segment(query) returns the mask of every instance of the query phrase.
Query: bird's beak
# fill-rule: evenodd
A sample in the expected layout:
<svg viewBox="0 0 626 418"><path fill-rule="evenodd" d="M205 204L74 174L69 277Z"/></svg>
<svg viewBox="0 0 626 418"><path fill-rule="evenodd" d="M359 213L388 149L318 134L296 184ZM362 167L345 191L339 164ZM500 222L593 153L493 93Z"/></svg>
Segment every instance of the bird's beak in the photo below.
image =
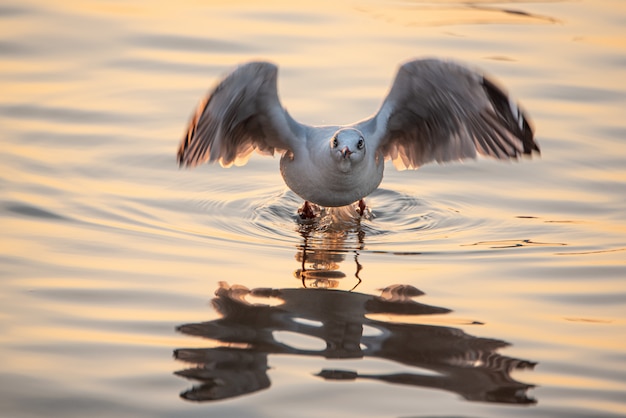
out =
<svg viewBox="0 0 626 418"><path fill-rule="evenodd" d="M346 146L341 150L341 154L344 159L349 157L353 152Z"/></svg>

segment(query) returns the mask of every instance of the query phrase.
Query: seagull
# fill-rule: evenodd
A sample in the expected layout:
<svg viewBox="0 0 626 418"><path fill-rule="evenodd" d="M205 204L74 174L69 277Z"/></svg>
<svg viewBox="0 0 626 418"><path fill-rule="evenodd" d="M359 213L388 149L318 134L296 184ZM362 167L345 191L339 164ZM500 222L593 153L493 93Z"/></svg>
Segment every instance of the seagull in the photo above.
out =
<svg viewBox="0 0 626 418"><path fill-rule="evenodd" d="M269 62L250 62L239 66L212 89L198 107L180 144L177 155L180 166L194 166L206 162L219 162L222 166L243 165L254 150L267 155L281 152L280 171L287 186L305 201L298 212L302 218L314 218L321 207L339 207L358 203L357 211L363 216L366 208L364 198L378 188L382 180L385 160L392 160L397 169L415 169L429 162L445 162L473 158L479 154L504 160L540 152L529 120L522 109L494 82L480 73L454 62L437 59L417 59L401 65L389 92L378 111L370 117L351 124L339 126L312 126L298 122L282 107L277 90L278 66Z"/></svg>

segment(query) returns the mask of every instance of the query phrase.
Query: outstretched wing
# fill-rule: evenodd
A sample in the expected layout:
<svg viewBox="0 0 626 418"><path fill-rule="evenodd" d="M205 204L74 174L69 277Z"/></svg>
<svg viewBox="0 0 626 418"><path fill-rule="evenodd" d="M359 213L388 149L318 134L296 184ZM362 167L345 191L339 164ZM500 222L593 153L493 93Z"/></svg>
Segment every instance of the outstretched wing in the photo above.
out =
<svg viewBox="0 0 626 418"><path fill-rule="evenodd" d="M390 91L377 114L356 124L369 140L374 148L386 158L391 158L398 169L415 168L432 161L442 162L467 158L475 158L477 153L501 159L514 159L523 154L531 154L539 149L533 138L533 130L524 112L511 101L504 92L491 81L483 76L457 64L433 59L411 61L400 68Z"/></svg>
<svg viewBox="0 0 626 418"><path fill-rule="evenodd" d="M277 91L277 66L266 62L252 62L239 67L216 86L207 96L199 106L190 123L187 132L178 149L178 161L180 165L194 166L204 162L219 161L222 166L229 166L235 163L239 165L244 164L252 151L256 149L263 153L272 155L277 150L293 150L294 145L303 139L304 127L295 121L280 104Z"/></svg>

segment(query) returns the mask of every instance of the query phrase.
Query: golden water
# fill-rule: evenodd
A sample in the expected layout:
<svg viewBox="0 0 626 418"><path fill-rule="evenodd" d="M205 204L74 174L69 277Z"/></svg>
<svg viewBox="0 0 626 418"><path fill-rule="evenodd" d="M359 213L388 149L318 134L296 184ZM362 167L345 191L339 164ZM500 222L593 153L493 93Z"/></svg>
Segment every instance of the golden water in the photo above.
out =
<svg viewBox="0 0 626 418"><path fill-rule="evenodd" d="M172 417L465 416L626 417L626 3L621 1L447 2L313 1L309 2L106 2L16 2L0 5L0 225L2 230L0 280L0 415L10 417ZM204 93L233 66L252 59L268 59L280 65L279 88L282 101L296 119L309 124L347 123L366 117L378 109L399 63L420 56L451 58L486 71L506 87L531 115L543 155L512 164L487 161L425 166L416 172L398 172L389 164L381 188L368 199L374 215L372 220L339 222L340 228L302 225L293 215L301 202L281 183L277 158L254 156L245 167L178 170L174 154L191 112Z"/></svg>

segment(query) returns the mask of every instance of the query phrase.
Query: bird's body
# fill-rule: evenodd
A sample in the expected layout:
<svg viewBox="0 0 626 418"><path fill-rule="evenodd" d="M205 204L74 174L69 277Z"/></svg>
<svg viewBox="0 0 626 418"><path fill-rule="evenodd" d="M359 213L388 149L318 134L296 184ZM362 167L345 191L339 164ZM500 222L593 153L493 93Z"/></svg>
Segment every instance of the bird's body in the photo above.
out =
<svg viewBox="0 0 626 418"><path fill-rule="evenodd" d="M288 187L305 200L326 207L345 206L357 201L373 192L382 181L384 164L382 156L366 152L364 145L359 148L358 141L364 141L361 133L354 129L332 126L316 130L312 130L306 142L307 148L298 153L286 152L282 157L280 163L281 174ZM337 138L337 145L329 149L328 138Z"/></svg>
<svg viewBox="0 0 626 418"><path fill-rule="evenodd" d="M514 159L521 155L539 151L526 115L498 87L480 74L454 63L431 59L411 61L401 67L389 93L378 112L371 117L349 125L313 127L296 122L281 105L277 94L277 66L266 62L254 62L240 66L213 89L198 109L179 148L178 157L180 165L196 165L200 163L218 161L224 166L243 163L254 149L269 155L281 150L280 172L287 186L305 200L326 207L344 206L361 200L376 189L382 180L385 160L390 158L399 169L415 168L432 161L442 162L474 157L479 153L501 159Z"/></svg>

